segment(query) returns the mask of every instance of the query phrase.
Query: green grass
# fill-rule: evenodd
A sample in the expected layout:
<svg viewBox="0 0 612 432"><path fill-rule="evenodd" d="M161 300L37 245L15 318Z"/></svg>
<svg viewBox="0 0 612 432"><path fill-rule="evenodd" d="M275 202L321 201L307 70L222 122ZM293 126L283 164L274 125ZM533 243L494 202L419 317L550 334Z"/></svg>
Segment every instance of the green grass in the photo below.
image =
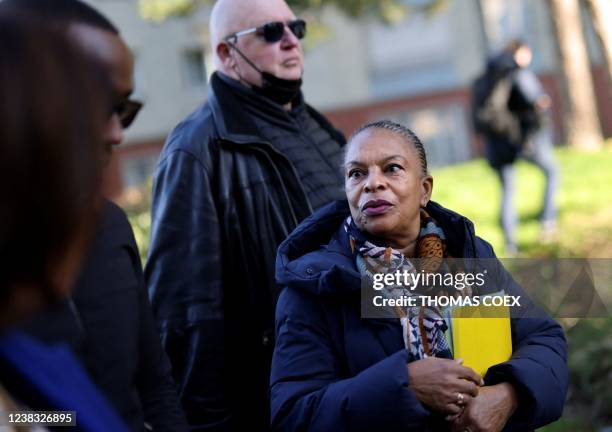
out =
<svg viewBox="0 0 612 432"><path fill-rule="evenodd" d="M555 241L545 244L540 241L540 228L538 218L541 208L544 186L544 177L537 167L522 161L517 163L515 203L520 222L517 234L520 257L612 257L612 145L608 145L603 150L593 153L582 152L574 149L562 148L555 151L560 169L560 183L556 199L559 210L558 234ZM503 256L503 236L499 225L500 187L499 181L493 170L481 159L433 171L434 183L433 200L471 219L474 223L478 235L491 243L499 255Z"/></svg>

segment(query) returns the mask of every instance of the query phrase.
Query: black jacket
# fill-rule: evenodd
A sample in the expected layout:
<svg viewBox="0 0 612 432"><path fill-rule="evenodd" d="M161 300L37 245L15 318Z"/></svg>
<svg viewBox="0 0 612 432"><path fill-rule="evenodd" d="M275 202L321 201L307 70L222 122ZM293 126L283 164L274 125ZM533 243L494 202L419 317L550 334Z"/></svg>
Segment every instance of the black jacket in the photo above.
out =
<svg viewBox="0 0 612 432"><path fill-rule="evenodd" d="M39 316L28 327L29 333L46 342L62 342L68 344L80 359L98 387L133 431L143 431L145 421L156 431L182 431L188 429L180 407L175 386L171 378L169 361L161 346L145 289L139 255L131 227L124 212L113 203L106 202L97 234L76 284L70 300Z"/></svg>
<svg viewBox="0 0 612 432"><path fill-rule="evenodd" d="M474 82L472 89L472 114L475 130L483 135L485 142L485 156L492 167L497 169L507 164L513 163L524 148L534 132L541 128L545 120L545 113L537 108L536 103L537 99L545 93L536 75L529 69L519 67L512 56L507 53L502 53L488 60L486 71ZM479 118L486 114L487 119Z"/></svg>
<svg viewBox="0 0 612 432"><path fill-rule="evenodd" d="M447 431L449 425L418 400L409 385L410 379L406 367L408 356L399 319L362 318L362 278L356 266L348 235L342 224L350 214L346 200L328 205L304 221L279 247L276 271L277 281L284 289L279 299L276 314L276 345L272 369L271 390L273 429L280 431ZM518 393L518 407L503 431L530 431L561 417L568 385L567 345L562 328L543 313L530 310L526 301L520 311L531 318L513 318L511 322L513 349L512 359L489 368L484 378L486 386L509 381ZM521 289L497 260L491 246L476 235L472 221L431 201L425 207L443 230L454 257L477 258L485 262L491 278L486 289L503 289L507 293L520 293Z"/></svg>
<svg viewBox="0 0 612 432"><path fill-rule="evenodd" d="M277 245L313 210L291 162L268 142L264 141L249 114L243 109L229 86L213 73L207 102L173 130L166 143L156 171L153 192L151 245L145 274L155 315L160 326L163 343L171 359L174 377L179 384L180 396L190 424L198 430L238 430L241 425L260 432L269 426L269 408L267 394L271 357L274 344L274 308L277 292L274 281L274 269ZM310 115L342 145L345 138L311 107L307 107Z"/></svg>

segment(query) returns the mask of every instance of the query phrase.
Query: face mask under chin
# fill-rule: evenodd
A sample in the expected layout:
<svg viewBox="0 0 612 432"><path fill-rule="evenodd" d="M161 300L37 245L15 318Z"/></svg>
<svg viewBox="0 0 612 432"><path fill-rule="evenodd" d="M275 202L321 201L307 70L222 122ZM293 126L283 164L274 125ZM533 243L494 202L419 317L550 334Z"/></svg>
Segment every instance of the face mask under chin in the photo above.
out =
<svg viewBox="0 0 612 432"><path fill-rule="evenodd" d="M265 97L281 105L285 105L293 101L297 97L300 92L302 83L302 79L290 80L279 78L267 72L260 72L262 76L262 86L253 86L253 90L255 93Z"/></svg>
<svg viewBox="0 0 612 432"><path fill-rule="evenodd" d="M291 102L297 97L300 92L302 83L302 79L290 80L279 78L269 72L265 72L260 69L233 44L230 43L230 46L255 70L261 74L262 80L262 85L258 86L251 84L252 88L255 93L267 98L281 105L285 105Z"/></svg>

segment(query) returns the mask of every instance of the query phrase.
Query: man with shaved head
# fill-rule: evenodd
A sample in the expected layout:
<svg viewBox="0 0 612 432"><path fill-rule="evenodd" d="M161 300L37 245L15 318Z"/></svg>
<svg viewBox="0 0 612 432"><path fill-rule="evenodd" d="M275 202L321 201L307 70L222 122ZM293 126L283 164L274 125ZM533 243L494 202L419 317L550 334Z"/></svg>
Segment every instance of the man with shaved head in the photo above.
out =
<svg viewBox="0 0 612 432"><path fill-rule="evenodd" d="M218 0L214 6L210 21L212 48L218 70L211 76L207 102L176 127L168 138L156 170L153 189L152 234L148 263L145 273L154 310L189 422L194 430L266 430L269 426L268 381L274 338L274 307L278 295L274 275L276 249L297 224L321 206L342 197L343 179L339 169L344 138L324 117L304 102L301 90L304 56L300 41L306 33L306 23L295 16L284 0Z"/></svg>

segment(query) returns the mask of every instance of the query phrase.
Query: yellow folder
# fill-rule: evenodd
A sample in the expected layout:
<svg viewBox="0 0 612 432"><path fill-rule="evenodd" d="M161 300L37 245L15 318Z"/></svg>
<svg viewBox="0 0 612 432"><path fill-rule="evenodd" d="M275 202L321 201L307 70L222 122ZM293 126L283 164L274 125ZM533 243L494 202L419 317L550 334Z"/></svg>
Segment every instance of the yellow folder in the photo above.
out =
<svg viewBox="0 0 612 432"><path fill-rule="evenodd" d="M512 343L509 313L508 308L503 306L497 307L491 306L487 307L482 306L466 306L453 309L451 313L452 344L455 359L464 358L463 365L471 368L479 374L484 377L489 367L509 360L512 354Z"/></svg>

